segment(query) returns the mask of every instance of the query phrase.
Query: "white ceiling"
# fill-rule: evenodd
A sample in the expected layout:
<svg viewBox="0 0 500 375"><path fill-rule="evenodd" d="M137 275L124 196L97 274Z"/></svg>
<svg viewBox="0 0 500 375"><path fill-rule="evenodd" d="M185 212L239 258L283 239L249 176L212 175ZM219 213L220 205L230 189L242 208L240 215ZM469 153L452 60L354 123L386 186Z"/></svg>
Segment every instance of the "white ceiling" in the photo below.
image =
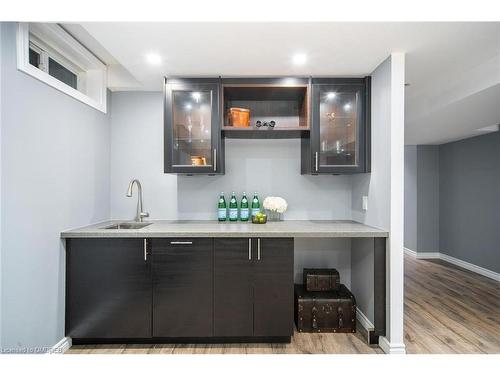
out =
<svg viewBox="0 0 500 375"><path fill-rule="evenodd" d="M122 66L113 77L112 90L161 90L162 76L271 76L275 75L336 76L361 76L370 74L391 52L406 52L406 82L410 83L406 90L406 144L435 144L475 135L477 129L500 123L499 105L489 104L499 102L500 66L500 23L249 23L83 23L79 38L86 34L88 44L93 38L105 49L107 56L101 57L112 65L115 60ZM152 52L157 53L164 59L159 66L152 66L145 61L145 55ZM308 55L308 63L299 67L292 65L292 56L298 52ZM459 116L467 112L470 116Z"/></svg>

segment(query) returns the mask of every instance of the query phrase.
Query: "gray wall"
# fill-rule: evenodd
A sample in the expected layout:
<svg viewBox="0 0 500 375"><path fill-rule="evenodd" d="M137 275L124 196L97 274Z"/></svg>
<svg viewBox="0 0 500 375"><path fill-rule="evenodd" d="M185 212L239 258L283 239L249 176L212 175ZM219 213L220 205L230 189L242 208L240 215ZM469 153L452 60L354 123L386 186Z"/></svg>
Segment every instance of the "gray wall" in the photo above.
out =
<svg viewBox="0 0 500 375"><path fill-rule="evenodd" d="M440 194L440 252L496 272L500 272L500 132L493 133L446 144L439 146Z"/></svg>
<svg viewBox="0 0 500 375"><path fill-rule="evenodd" d="M420 253L425 252L439 252L496 272L500 272L500 231L498 230L500 221L500 132L488 134L440 145L432 145L406 146L405 177L405 247ZM413 211L414 205L412 187L416 186L417 218L415 226ZM416 149L416 163L412 162L413 149ZM416 172L416 184L413 180Z"/></svg>
<svg viewBox="0 0 500 375"><path fill-rule="evenodd" d="M110 130L108 116L80 102L17 70L16 66L15 25L2 23L1 81L1 123L2 127L1 148L1 245L2 249L1 276L2 348L51 347L64 337L64 303L65 251L59 235L62 230L103 220L109 218Z"/></svg>
<svg viewBox="0 0 500 375"><path fill-rule="evenodd" d="M150 219L177 219L177 176L163 173L163 121L162 92L116 92L111 95L111 116L111 217L119 219L134 219L136 212L137 196L135 192L132 198L124 196L130 179L137 178L142 182L144 200L144 208L151 214Z"/></svg>
<svg viewBox="0 0 500 375"><path fill-rule="evenodd" d="M112 108L111 123L111 217L116 218L134 218L137 200L125 197L126 188L130 180L135 177L140 179L143 185L145 209L149 211L152 219L215 219L217 200L220 192L224 191L228 195L233 189L240 194L243 190L250 194L257 190L261 198L271 194L283 196L289 202L289 209L284 216L288 219L351 219L351 176L300 176L300 139L248 140L226 139L226 174L222 176L178 176L163 174L163 137L162 92L116 92L111 95Z"/></svg>
<svg viewBox="0 0 500 375"><path fill-rule="evenodd" d="M228 196L232 190L236 191L239 199L243 190L252 195L257 190L261 201L268 195L281 196L287 200L289 208L283 216L287 219L351 219L351 176L304 176L300 174L300 139L270 139L264 140L226 139L225 146L226 174L222 176L177 176L179 218L215 219L217 199L221 190Z"/></svg>
<svg viewBox="0 0 500 375"><path fill-rule="evenodd" d="M417 149L417 226L418 230L417 235L417 252L439 252L439 146L433 145L419 145Z"/></svg>
<svg viewBox="0 0 500 375"><path fill-rule="evenodd" d="M405 198L404 247L417 252L417 146L412 146L405 146L405 174L404 178Z"/></svg>
<svg viewBox="0 0 500 375"><path fill-rule="evenodd" d="M371 107L372 117L372 172L368 174L353 175L352 194L352 218L357 221L387 230L390 228L390 167L391 87L391 57L382 62L372 74L372 103ZM354 240L355 246L351 264L351 275L352 291L357 297L357 304L369 320L373 322L373 279L374 275L373 266L373 243L373 239ZM368 196L368 211L362 211L362 196Z"/></svg>
<svg viewBox="0 0 500 375"><path fill-rule="evenodd" d="M419 145L417 146L405 146L405 247L416 252L439 252L439 146L435 145Z"/></svg>
<svg viewBox="0 0 500 375"><path fill-rule="evenodd" d="M111 123L111 218L134 218L137 199L124 197L128 182L136 176L143 184L145 209L150 212L152 219L215 219L217 199L221 190L228 194L233 190L240 193L244 190L249 194L257 190L261 198L271 194L283 196L289 202L289 209L285 215L286 219L351 219L351 176L300 176L300 139L278 140L244 140L226 139L226 174L222 176L178 176L163 174L163 138L162 93L150 92L116 92L111 95L112 108ZM343 282L350 286L350 241L345 239L315 239L311 240L296 240L295 245L295 279L301 280L303 267L313 265L320 267L338 267Z"/></svg>
<svg viewBox="0 0 500 375"><path fill-rule="evenodd" d="M390 150L391 112L391 58L389 57L376 68L372 75L371 131L372 139L372 155L371 159L372 167L371 173L353 175L351 208L353 220L388 230L390 226L390 195L391 183L390 166L391 154ZM368 211L362 210L362 196L368 196Z"/></svg>

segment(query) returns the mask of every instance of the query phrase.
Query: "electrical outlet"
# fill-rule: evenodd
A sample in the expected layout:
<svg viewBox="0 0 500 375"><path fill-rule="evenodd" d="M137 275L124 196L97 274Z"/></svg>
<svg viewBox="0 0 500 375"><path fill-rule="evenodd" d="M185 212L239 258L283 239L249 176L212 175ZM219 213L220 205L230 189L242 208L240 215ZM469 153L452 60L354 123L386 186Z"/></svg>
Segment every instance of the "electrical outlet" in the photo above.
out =
<svg viewBox="0 0 500 375"><path fill-rule="evenodd" d="M368 209L368 196L363 196L362 199L362 209L365 211L369 210Z"/></svg>

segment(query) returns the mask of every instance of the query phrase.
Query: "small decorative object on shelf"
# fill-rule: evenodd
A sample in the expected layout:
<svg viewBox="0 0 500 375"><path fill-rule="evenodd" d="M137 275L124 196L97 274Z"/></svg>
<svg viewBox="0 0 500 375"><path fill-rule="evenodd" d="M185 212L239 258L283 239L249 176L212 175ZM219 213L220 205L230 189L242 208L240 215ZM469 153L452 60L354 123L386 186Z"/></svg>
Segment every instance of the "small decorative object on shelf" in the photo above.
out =
<svg viewBox="0 0 500 375"><path fill-rule="evenodd" d="M280 197L266 197L263 202L263 207L266 211L268 216L268 221L282 221L281 215L286 211L288 206L286 200Z"/></svg>
<svg viewBox="0 0 500 375"><path fill-rule="evenodd" d="M255 125L256 125L257 128L266 127L270 129L274 129L276 123L274 120L268 121L270 122L265 121L263 122L259 120L257 120Z"/></svg>

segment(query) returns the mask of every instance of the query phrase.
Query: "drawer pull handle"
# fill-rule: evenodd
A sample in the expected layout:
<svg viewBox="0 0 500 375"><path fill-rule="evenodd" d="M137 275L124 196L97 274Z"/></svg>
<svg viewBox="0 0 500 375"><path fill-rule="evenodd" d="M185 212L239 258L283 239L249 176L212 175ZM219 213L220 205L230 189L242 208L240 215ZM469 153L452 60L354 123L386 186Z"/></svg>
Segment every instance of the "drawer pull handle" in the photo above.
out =
<svg viewBox="0 0 500 375"><path fill-rule="evenodd" d="M258 238L257 241L258 258L259 262L261 259L261 251L260 238Z"/></svg>
<svg viewBox="0 0 500 375"><path fill-rule="evenodd" d="M252 241L250 237L248 240L248 259L251 260L252 260L252 245L251 241Z"/></svg>
<svg viewBox="0 0 500 375"><path fill-rule="evenodd" d="M171 241L170 244L173 245L192 245L192 241Z"/></svg>
<svg viewBox="0 0 500 375"><path fill-rule="evenodd" d="M147 239L144 239L144 261L147 261Z"/></svg>

